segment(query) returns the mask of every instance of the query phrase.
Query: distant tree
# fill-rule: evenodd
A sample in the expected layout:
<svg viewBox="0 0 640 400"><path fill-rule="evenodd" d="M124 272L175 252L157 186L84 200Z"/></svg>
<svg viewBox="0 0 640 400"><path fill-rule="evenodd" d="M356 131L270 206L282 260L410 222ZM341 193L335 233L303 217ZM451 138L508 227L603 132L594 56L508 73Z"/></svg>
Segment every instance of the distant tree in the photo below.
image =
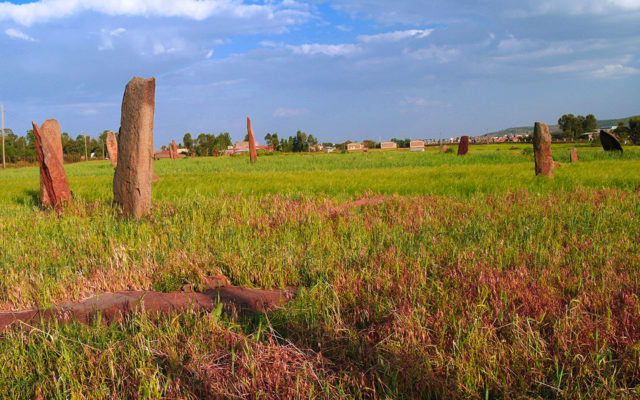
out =
<svg viewBox="0 0 640 400"><path fill-rule="evenodd" d="M365 147L369 149L373 149L377 147L377 142L376 142L372 140L364 140L363 143Z"/></svg>
<svg viewBox="0 0 640 400"><path fill-rule="evenodd" d="M629 136L631 140L634 144L640 144L640 116L635 116L629 119Z"/></svg>
<svg viewBox="0 0 640 400"><path fill-rule="evenodd" d="M183 137L183 143L185 148L187 148L191 153L193 146L193 139L190 133L185 133L185 134Z"/></svg>
<svg viewBox="0 0 640 400"><path fill-rule="evenodd" d="M323 141L322 146L327 147L334 147L334 144L330 142L324 142Z"/></svg>
<svg viewBox="0 0 640 400"><path fill-rule="evenodd" d="M597 127L597 120L593 114L589 114L585 117L581 115L575 116L572 114L566 114L558 119L558 124L566 137L576 138L586 132L594 131Z"/></svg>

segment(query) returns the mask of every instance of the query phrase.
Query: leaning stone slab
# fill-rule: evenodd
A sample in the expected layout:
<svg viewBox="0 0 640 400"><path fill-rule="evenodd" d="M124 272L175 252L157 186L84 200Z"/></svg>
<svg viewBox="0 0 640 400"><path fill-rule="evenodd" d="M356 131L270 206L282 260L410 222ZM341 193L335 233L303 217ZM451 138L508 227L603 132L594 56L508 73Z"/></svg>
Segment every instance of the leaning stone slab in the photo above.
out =
<svg viewBox="0 0 640 400"><path fill-rule="evenodd" d="M600 136L600 141L602 146L605 151L618 151L623 152L623 148L617 138L613 135L601 129L599 136Z"/></svg>
<svg viewBox="0 0 640 400"><path fill-rule="evenodd" d="M465 155L468 153L469 147L469 136L462 136L460 139L460 143L459 143L457 155L460 156Z"/></svg>
<svg viewBox="0 0 640 400"><path fill-rule="evenodd" d="M60 213L64 204L72 203L72 197L65 171L63 165L63 155L59 122L54 119L48 119L39 129L35 122L32 122L36 150L40 166L40 173L41 181L40 186L41 202L41 206L44 207L51 205Z"/></svg>
<svg viewBox="0 0 640 400"><path fill-rule="evenodd" d="M120 136L118 143L118 160L113 183L114 201L121 209L124 214L139 218L151 209L151 203L153 168L153 128L155 101L155 78L146 79L135 76L126 86L122 104Z"/></svg>
<svg viewBox="0 0 640 400"><path fill-rule="evenodd" d="M117 166L117 156L118 152L117 150L118 146L116 137L114 132L108 131L106 139L106 144L109 158L114 168Z"/></svg>
<svg viewBox="0 0 640 400"><path fill-rule="evenodd" d="M533 137L533 142L535 161L535 174L553 177L554 163L551 152L551 136L547 125L539 122L535 122Z"/></svg>
<svg viewBox="0 0 640 400"><path fill-rule="evenodd" d="M250 159L252 163L255 163L257 159L257 155L255 141L250 119L251 118L247 117L247 123L248 137L250 152Z"/></svg>
<svg viewBox="0 0 640 400"><path fill-rule="evenodd" d="M261 290L229 285L225 277L209 277L204 283L204 290L200 292L178 292L164 293L152 291L131 291L112 293L105 293L93 296L79 303L64 303L48 309L35 309L13 312L0 312L0 333L12 325L20 326L21 321L29 327L38 323L54 320L64 323L74 322L85 323L91 323L99 316L105 323L113 323L119 321L124 317L135 312L144 312L154 314L163 314L186 310L194 310L211 311L215 309L220 301L226 309L252 313L260 313L272 310L285 305L295 294L295 289L285 290Z"/></svg>

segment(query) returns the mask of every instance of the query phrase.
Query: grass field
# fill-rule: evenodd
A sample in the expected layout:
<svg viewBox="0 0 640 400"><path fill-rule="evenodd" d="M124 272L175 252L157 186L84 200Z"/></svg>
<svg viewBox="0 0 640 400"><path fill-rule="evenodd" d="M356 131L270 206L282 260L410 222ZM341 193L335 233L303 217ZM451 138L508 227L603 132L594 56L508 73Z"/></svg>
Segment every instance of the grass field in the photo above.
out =
<svg viewBox="0 0 640 400"><path fill-rule="evenodd" d="M261 156L253 166L246 156L155 161L154 211L141 221L121 219L111 209L113 168L104 160L65 166L76 203L61 216L37 208L39 177L37 168L0 170L0 310L14 310L80 299L97 292L144 288L171 292L185 283L199 283L203 276L222 273L237 285L261 288L300 287L297 297L282 310L258 316L187 313L165 317L137 315L119 325L46 325L3 332L0 342L0 392L11 398L341 398L543 398L639 398L640 386L640 197L634 190L640 183L640 149L629 147L622 156L593 147L578 147L580 163L568 163L570 145L553 146L554 159L561 162L553 179L534 177L531 144L473 146L465 158L431 149L421 154L401 151L342 154L294 154ZM348 201L383 194L385 201L333 215L329 210Z"/></svg>

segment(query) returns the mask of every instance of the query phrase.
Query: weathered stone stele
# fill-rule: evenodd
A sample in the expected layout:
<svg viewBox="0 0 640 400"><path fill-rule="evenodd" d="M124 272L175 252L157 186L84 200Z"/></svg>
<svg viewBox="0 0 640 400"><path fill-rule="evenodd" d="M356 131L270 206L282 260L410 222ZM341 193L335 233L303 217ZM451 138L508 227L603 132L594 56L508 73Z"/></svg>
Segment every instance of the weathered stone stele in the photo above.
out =
<svg viewBox="0 0 640 400"><path fill-rule="evenodd" d="M177 145L175 141L176 140L172 140L171 154L171 158L174 159L178 159L178 156Z"/></svg>
<svg viewBox="0 0 640 400"><path fill-rule="evenodd" d="M468 153L469 145L469 136L461 136L457 154L459 156L465 155Z"/></svg>
<svg viewBox="0 0 640 400"><path fill-rule="evenodd" d="M120 137L118 143L118 159L113 182L114 203L121 207L122 213L139 218L151 209L151 200L153 172L153 128L155 101L155 78L147 79L135 76L127 85L124 94L122 103Z"/></svg>
<svg viewBox="0 0 640 400"><path fill-rule="evenodd" d="M106 144L109 158L114 168L117 166L117 160L118 150L117 152L118 145L116 137L114 132L108 131L106 139Z"/></svg>
<svg viewBox="0 0 640 400"><path fill-rule="evenodd" d="M578 155L577 150L576 148L572 148L570 154L570 161L571 163L575 163L578 162Z"/></svg>
<svg viewBox="0 0 640 400"><path fill-rule="evenodd" d="M247 117L247 123L248 137L250 153L250 159L252 163L255 163L257 159L257 155L255 141L250 119L251 118Z"/></svg>
<svg viewBox="0 0 640 400"><path fill-rule="evenodd" d="M623 148L617 138L611 134L601 129L599 136L600 136L600 141L602 146L605 151L618 151L623 152Z"/></svg>
<svg viewBox="0 0 640 400"><path fill-rule="evenodd" d="M533 142L535 161L535 174L553 177L554 164L550 148L551 144L551 137L548 126L546 124L539 122L535 122L533 137Z"/></svg>
<svg viewBox="0 0 640 400"><path fill-rule="evenodd" d="M35 122L32 122L36 150L40 166L40 191L41 207L52 205L60 214L63 204L69 204L73 202L66 174L63 165L63 155L59 122L54 119L48 119L39 129Z"/></svg>
<svg viewBox="0 0 640 400"><path fill-rule="evenodd" d="M449 150L449 146L447 145L443 145L441 149L441 153L445 153Z"/></svg>

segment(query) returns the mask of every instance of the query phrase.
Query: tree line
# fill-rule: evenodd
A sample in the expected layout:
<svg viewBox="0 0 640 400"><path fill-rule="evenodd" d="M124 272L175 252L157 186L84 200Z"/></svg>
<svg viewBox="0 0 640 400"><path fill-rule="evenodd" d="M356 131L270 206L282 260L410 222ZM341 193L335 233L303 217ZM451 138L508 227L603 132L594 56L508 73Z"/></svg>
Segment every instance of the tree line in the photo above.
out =
<svg viewBox="0 0 640 400"><path fill-rule="evenodd" d="M597 118L592 114L588 114L586 117L581 115L574 116L573 114L564 114L558 119L558 124L565 137L573 138L577 138L586 133L597 131ZM635 116L630 118L627 125L621 122L612 132L621 140L629 140L635 144L640 144L640 116Z"/></svg>
<svg viewBox="0 0 640 400"><path fill-rule="evenodd" d="M93 153L97 157L104 158L104 145L106 138L107 131L104 131L97 139L84 135L77 135L75 139L66 132L61 132L61 138L63 154L68 155L79 155L84 156L85 152L85 136L86 140L87 152L89 156ZM35 137L32 129L28 130L24 136L19 136L14 133L12 129L5 128L4 132L5 138L5 153L6 157L12 158L30 156L36 156L35 143Z"/></svg>

